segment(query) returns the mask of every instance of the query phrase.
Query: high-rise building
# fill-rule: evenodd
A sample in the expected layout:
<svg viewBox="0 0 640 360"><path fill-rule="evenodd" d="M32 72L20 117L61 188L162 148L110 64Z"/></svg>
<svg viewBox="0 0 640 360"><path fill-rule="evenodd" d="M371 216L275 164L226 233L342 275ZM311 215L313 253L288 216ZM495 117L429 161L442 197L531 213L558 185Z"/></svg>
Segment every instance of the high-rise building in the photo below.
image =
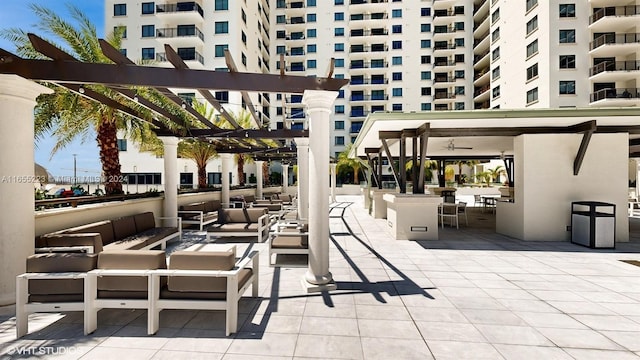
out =
<svg viewBox="0 0 640 360"><path fill-rule="evenodd" d="M186 61L196 67L217 70L227 69L221 49L228 48L241 71L279 73L283 54L286 75L328 76L333 58L333 77L351 79L350 85L341 90L332 115L331 156L335 155L356 137L367 115L377 111L434 111L502 108L507 109L640 105L640 0L569 0L560 2L529 0L272 0L250 1L206 0L183 2L170 1L141 3L129 0L106 0L106 27L127 26L127 36L122 48L131 59L150 58L163 63L162 43L171 44ZM306 119L301 95L279 94L253 94L259 113L274 127L303 127ZM230 104L242 105L241 95L222 92L215 95Z"/></svg>

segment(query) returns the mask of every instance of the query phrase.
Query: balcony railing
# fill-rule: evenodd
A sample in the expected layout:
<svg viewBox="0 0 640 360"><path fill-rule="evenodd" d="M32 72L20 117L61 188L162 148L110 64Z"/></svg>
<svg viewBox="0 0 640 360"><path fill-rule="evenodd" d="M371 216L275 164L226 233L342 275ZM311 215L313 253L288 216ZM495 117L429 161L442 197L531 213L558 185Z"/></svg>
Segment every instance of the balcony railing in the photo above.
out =
<svg viewBox="0 0 640 360"><path fill-rule="evenodd" d="M183 53L178 52L178 54L181 58L182 60L189 61L197 61L204 65L204 58L201 54L196 51L193 52ZM163 62L168 61L165 53L156 53L156 61L161 62Z"/></svg>
<svg viewBox="0 0 640 360"><path fill-rule="evenodd" d="M300 1L296 2L291 2L286 4L286 8L291 9L300 9L305 7L304 4L304 2Z"/></svg>
<svg viewBox="0 0 640 360"><path fill-rule="evenodd" d="M434 83L455 82L456 80L456 78L452 76L446 76L444 77L434 77Z"/></svg>
<svg viewBox="0 0 640 360"><path fill-rule="evenodd" d="M474 63L478 62L479 61L483 58L489 54L489 49L487 49L481 53L474 56Z"/></svg>
<svg viewBox="0 0 640 360"><path fill-rule="evenodd" d="M373 95L353 94L352 94L350 98L351 101L377 101L388 100L388 94L383 94L377 95L371 94Z"/></svg>
<svg viewBox="0 0 640 360"><path fill-rule="evenodd" d="M371 84L375 85L388 84L388 79L386 78L379 79L375 78L356 78L352 77L350 81L351 86L352 85L367 85Z"/></svg>
<svg viewBox="0 0 640 360"><path fill-rule="evenodd" d="M625 16L632 16L640 14L640 6L636 5L632 5L628 6L622 6L614 7L602 8L594 12L592 16L590 16L590 25L597 21L607 16L614 16L618 17Z"/></svg>
<svg viewBox="0 0 640 360"><path fill-rule="evenodd" d="M160 4L156 5L156 13L168 13L189 12L196 12L200 14L204 19L204 12L201 6L196 3L192 2L184 2L186 3L168 4Z"/></svg>
<svg viewBox="0 0 640 360"><path fill-rule="evenodd" d="M490 90L490 85L488 84L474 90L474 97L476 97Z"/></svg>
<svg viewBox="0 0 640 360"><path fill-rule="evenodd" d="M374 13L372 14L351 14L350 17L350 21L354 21L373 20L380 20L389 18L387 13Z"/></svg>
<svg viewBox="0 0 640 360"><path fill-rule="evenodd" d="M456 61L452 60L447 60L441 61L443 60L439 60L434 62L434 66L454 66L456 63Z"/></svg>
<svg viewBox="0 0 640 360"><path fill-rule="evenodd" d="M434 18L439 17L454 16L455 14L456 13L452 10L434 10L433 15Z"/></svg>
<svg viewBox="0 0 640 360"><path fill-rule="evenodd" d="M357 123L352 123L350 127L350 133L359 133L363 125L363 123L359 122Z"/></svg>
<svg viewBox="0 0 640 360"><path fill-rule="evenodd" d="M456 97L454 93L444 92L436 92L434 95L434 99L438 100L439 99L453 99Z"/></svg>
<svg viewBox="0 0 640 360"><path fill-rule="evenodd" d="M304 18L302 17L294 17L292 18L286 19L286 24L304 24L305 22Z"/></svg>
<svg viewBox="0 0 640 360"><path fill-rule="evenodd" d="M373 29L369 30L351 30L350 35L351 37L372 36L388 35L388 30L386 29Z"/></svg>
<svg viewBox="0 0 640 360"><path fill-rule="evenodd" d="M627 71L640 70L640 61L636 60L630 60L628 61L606 61L599 64L595 66L590 69L590 77L600 73L607 71Z"/></svg>
<svg viewBox="0 0 640 360"><path fill-rule="evenodd" d="M386 3L389 1L387 0L350 0L350 5L369 4L369 3L373 4L380 3Z"/></svg>
<svg viewBox="0 0 640 360"><path fill-rule="evenodd" d="M603 89L596 92L590 94L590 102L594 102L606 99L640 99L640 88L610 88L608 89Z"/></svg>
<svg viewBox="0 0 640 360"><path fill-rule="evenodd" d="M350 117L366 117L369 113L369 111L361 110L352 110L350 113Z"/></svg>
<svg viewBox="0 0 640 360"><path fill-rule="evenodd" d="M592 42L590 44L590 50L593 50L597 48L606 44L623 44L640 43L640 33L628 33L626 34L605 34L597 38Z"/></svg>
<svg viewBox="0 0 640 360"><path fill-rule="evenodd" d="M457 48L456 44L454 43L440 43L436 42L434 45L434 50L452 50Z"/></svg>
<svg viewBox="0 0 640 360"><path fill-rule="evenodd" d="M384 68L388 67L388 63L386 62L352 62L350 65L350 69L356 69L375 68Z"/></svg>
<svg viewBox="0 0 640 360"><path fill-rule="evenodd" d="M201 30L194 26L192 27L170 28L164 28L156 29L156 38L165 38L186 37L195 37L197 36L200 40L204 41L204 35Z"/></svg>

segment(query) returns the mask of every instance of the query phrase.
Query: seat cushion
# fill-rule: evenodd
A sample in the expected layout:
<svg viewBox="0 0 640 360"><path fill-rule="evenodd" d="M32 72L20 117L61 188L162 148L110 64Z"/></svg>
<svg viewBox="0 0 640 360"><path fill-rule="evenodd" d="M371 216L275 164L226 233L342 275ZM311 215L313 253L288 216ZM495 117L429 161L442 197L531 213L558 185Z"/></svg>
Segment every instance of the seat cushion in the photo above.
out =
<svg viewBox="0 0 640 360"><path fill-rule="evenodd" d="M27 272L36 273L69 272L86 272L96 268L98 254L71 253L46 253L28 256L26 264ZM63 302L74 301L82 301L83 291L84 287L82 279L33 279L29 280L28 289L30 296L28 301L43 302L50 302L59 301Z"/></svg>
<svg viewBox="0 0 640 360"><path fill-rule="evenodd" d="M134 216L126 216L112 221L113 228L115 240L121 240L137 233L136 228Z"/></svg>
<svg viewBox="0 0 640 360"><path fill-rule="evenodd" d="M218 211L221 207L221 201L219 200L211 200L206 202L205 201L204 207L205 205L205 211L208 212L214 212Z"/></svg>
<svg viewBox="0 0 640 360"><path fill-rule="evenodd" d="M228 223L224 224L215 224L206 231L213 232L223 232L221 233L228 232L228 233L235 232L245 232L249 234L253 233L257 234L258 224L252 223L254 224L240 223Z"/></svg>
<svg viewBox="0 0 640 360"><path fill-rule="evenodd" d="M308 249L308 236L288 236L282 235L274 237L271 241L271 247L275 249Z"/></svg>
<svg viewBox="0 0 640 360"><path fill-rule="evenodd" d="M160 298L165 299L182 299L205 300L222 300L226 299L226 279L223 287L225 290L208 292L200 291L175 291L169 290L168 286L161 289ZM242 288L246 284L253 274L253 269L241 269L238 274L238 290Z"/></svg>
<svg viewBox="0 0 640 360"><path fill-rule="evenodd" d="M153 212L147 212L139 214L134 216L134 220L137 234L138 233L151 229L155 228L155 220Z"/></svg>
<svg viewBox="0 0 640 360"><path fill-rule="evenodd" d="M106 250L99 254L97 268L100 269L116 269L143 270L166 269L166 259L165 252L161 250L138 250L134 251L124 250ZM138 277L134 276L128 277L116 276L118 277L102 277L98 278L98 290L123 291L132 291L134 292L147 290L147 277Z"/></svg>
<svg viewBox="0 0 640 360"><path fill-rule="evenodd" d="M204 251L200 252L194 251L179 251L173 253L170 258L169 265L169 269L190 270L218 270L225 271L232 270L235 265L235 257L233 252L216 252ZM215 292L226 291L226 278L176 276L168 278L168 289L172 291Z"/></svg>
<svg viewBox="0 0 640 360"><path fill-rule="evenodd" d="M44 241L44 246L53 247L85 246L93 246L93 253L100 253L103 249L102 237L101 237L100 233L83 233L73 234L63 233L61 234L48 234L41 237Z"/></svg>
<svg viewBox="0 0 640 360"><path fill-rule="evenodd" d="M85 225L69 229L64 233L100 233L102 240L103 246L112 243L115 239L113 228L110 220Z"/></svg>

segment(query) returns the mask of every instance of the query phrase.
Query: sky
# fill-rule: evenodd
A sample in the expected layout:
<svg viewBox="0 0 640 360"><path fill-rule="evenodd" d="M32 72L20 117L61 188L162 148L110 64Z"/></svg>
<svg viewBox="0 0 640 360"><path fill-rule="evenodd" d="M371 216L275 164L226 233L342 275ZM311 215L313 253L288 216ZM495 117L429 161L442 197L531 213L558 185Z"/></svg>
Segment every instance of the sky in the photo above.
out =
<svg viewBox="0 0 640 360"><path fill-rule="evenodd" d="M83 11L93 22L98 32L98 36L102 37L104 33L104 0L4 0L0 14L0 32L8 28L19 28L46 37L48 36L34 27L38 20L29 8L29 4L33 3L44 6L55 11L59 16L68 17L67 4L74 5ZM74 154L76 154L77 177L88 176L94 177L100 175L99 151L95 140L95 136L91 136L83 142L79 140L75 141L51 156L51 150L56 142L52 136L46 136L36 144L35 153L35 161L46 168L53 176L73 176L74 160ZM0 36L0 48L14 53L15 45Z"/></svg>

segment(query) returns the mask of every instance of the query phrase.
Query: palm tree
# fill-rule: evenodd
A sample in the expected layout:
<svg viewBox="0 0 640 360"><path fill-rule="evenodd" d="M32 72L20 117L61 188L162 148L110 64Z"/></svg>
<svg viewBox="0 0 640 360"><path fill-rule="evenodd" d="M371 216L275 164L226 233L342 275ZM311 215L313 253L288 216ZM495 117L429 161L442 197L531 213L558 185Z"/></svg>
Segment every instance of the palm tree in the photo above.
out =
<svg viewBox="0 0 640 360"><path fill-rule="evenodd" d="M459 184L463 184L463 178L462 169L464 165L471 167L479 163L478 162L477 160L459 160L454 162L458 167L458 182Z"/></svg>
<svg viewBox="0 0 640 360"><path fill-rule="evenodd" d="M216 146L206 141L195 139L187 139L178 143L178 154L180 157L192 159L196 163L198 176L198 188L207 188L207 178L206 167L208 162L217 156Z"/></svg>
<svg viewBox="0 0 640 360"><path fill-rule="evenodd" d="M362 168L369 168L369 164L363 160L358 157L353 158L349 158L349 154L353 148L353 144L349 142L346 146L344 150L338 154L337 160L337 164L336 168L338 172L342 168L349 168L353 170L354 174L354 184L359 184L359 173Z"/></svg>
<svg viewBox="0 0 640 360"><path fill-rule="evenodd" d="M433 176L432 170L436 170L439 163L435 160L427 160L424 162L425 174L424 172L425 181L429 182L432 180ZM419 171L418 167L414 167L413 160L408 160L406 163L405 167L408 173L408 176L414 172L412 171Z"/></svg>
<svg viewBox="0 0 640 360"><path fill-rule="evenodd" d="M490 177L490 181L498 181L500 176L500 175L505 174L505 171L502 165L499 165L492 169L487 170L488 173Z"/></svg>
<svg viewBox="0 0 640 360"><path fill-rule="evenodd" d="M145 126L142 122L106 106L84 98L66 89L48 84L46 85L54 89L54 93L39 96L35 111L35 129L36 141L51 134L57 139L51 156L77 138L85 140L94 132L100 150L99 154L102 165L102 173L105 179L105 193L110 194L122 193L121 174L117 141L118 129L124 129L134 132ZM77 25L66 20L48 8L31 3L30 8L39 19L37 28L61 41L64 47L51 40L47 41L68 52L80 61L96 63L112 63L105 57L100 49L96 29L87 16L76 7L67 5L71 17ZM15 43L17 54L23 57L35 59L46 59L34 49L25 31L17 28L3 30L1 36ZM106 40L116 49L121 48L122 29L118 29L108 35ZM91 86L92 90L99 92L113 99L125 100L102 86Z"/></svg>

